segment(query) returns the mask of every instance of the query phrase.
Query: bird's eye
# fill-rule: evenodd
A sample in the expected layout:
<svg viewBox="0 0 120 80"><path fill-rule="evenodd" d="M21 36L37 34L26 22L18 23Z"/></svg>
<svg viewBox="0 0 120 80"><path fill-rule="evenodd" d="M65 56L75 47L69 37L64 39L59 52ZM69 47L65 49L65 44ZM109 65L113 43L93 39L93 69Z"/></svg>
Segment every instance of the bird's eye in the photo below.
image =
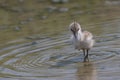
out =
<svg viewBox="0 0 120 80"><path fill-rule="evenodd" d="M71 31L73 31L72 28Z"/></svg>

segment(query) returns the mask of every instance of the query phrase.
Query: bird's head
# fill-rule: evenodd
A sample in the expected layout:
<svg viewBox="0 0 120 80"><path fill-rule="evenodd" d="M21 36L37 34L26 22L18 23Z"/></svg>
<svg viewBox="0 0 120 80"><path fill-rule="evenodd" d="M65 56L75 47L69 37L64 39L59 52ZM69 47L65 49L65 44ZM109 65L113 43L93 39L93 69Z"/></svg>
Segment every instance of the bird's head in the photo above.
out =
<svg viewBox="0 0 120 80"><path fill-rule="evenodd" d="M76 39L76 36L77 38L76 33L80 30L81 32L81 28L80 24L74 21L74 22L70 24L69 28L71 32L72 32Z"/></svg>

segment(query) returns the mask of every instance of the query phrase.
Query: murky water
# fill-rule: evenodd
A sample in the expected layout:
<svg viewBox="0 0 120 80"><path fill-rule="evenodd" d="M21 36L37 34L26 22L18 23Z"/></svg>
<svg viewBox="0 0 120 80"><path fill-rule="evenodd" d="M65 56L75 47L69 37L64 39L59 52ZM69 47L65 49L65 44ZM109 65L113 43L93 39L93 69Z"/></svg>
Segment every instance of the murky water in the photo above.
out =
<svg viewBox="0 0 120 80"><path fill-rule="evenodd" d="M112 11L108 11L111 12L107 17L105 14L94 13L91 18L94 18L96 20L101 16L103 19L104 15L106 20L96 21L98 23L84 25L82 26L87 26L82 28L89 30L94 34L96 42L94 47L93 48L90 52L89 56L90 60L90 62L83 62L83 56L82 51L78 51L74 49L74 47L70 44L69 39L70 35L68 31L64 29L64 34L57 35L56 37L46 36L42 36L37 39L27 38L16 39L12 41L8 41L7 43L3 44L0 45L0 80L120 80L120 20L116 10L116 13L112 13ZM109 6L119 4L115 2L113 4L106 0L106 4Z"/></svg>
<svg viewBox="0 0 120 80"><path fill-rule="evenodd" d="M91 51L89 55L90 59L90 62L85 63L81 62L83 61L83 56L82 52L77 51L70 45L69 40L69 36L68 34L64 35L61 35L57 37L48 37L30 42L27 42L28 39L23 39L19 40L11 41L5 44L3 48L0 51L0 75L1 79L8 80L49 80L98 80L119 80L120 78L120 51L120 23L120 19L116 19L108 22L104 22L96 25L91 25L95 27L92 27L90 29L96 28L97 30L96 26L101 26L101 28L99 32L102 32L97 36L95 36L96 42L95 46L94 47Z"/></svg>

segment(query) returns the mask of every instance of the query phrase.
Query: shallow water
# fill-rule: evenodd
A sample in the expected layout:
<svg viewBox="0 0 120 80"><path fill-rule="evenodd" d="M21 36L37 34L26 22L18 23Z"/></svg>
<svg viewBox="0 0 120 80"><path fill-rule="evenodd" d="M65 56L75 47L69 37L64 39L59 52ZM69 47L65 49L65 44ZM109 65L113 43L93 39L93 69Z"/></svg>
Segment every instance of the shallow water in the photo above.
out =
<svg viewBox="0 0 120 80"><path fill-rule="evenodd" d="M119 80L120 78L120 51L120 29L119 25L120 19L114 19L116 20L111 20L111 21L93 25L88 29L99 29L95 27L97 26L101 26L101 34L100 34L96 36L95 35L96 43L94 47L89 54L90 62L83 63L83 56L82 51L80 51L74 50L69 41L69 34L64 35L60 35L57 37L50 37L42 38L38 40L28 42L27 43L28 39L24 39L11 41L5 44L3 48L0 49L0 75L0 79L9 80L59 80L114 80Z"/></svg>
<svg viewBox="0 0 120 80"><path fill-rule="evenodd" d="M96 41L95 45L91 50L89 54L90 61L88 62L83 62L83 56L82 51L78 51L74 49L69 40L70 35L68 30L65 29L63 34L57 34L57 36L49 36L51 35L40 36L36 39L33 39L35 36L25 38L21 38L6 42L6 43L0 45L0 80L120 80L120 24L119 11L117 11L117 8L114 12L108 10L108 14L106 10L105 9L106 12L99 13L100 12L98 9L98 13L87 13L93 21L93 24L91 20L89 23L92 23L84 25L84 21L82 27L82 28L86 29L90 31L94 34L94 38ZM107 0L106 3L109 7L108 8L111 6L117 5L119 4L113 1L111 4L109 0Z"/></svg>

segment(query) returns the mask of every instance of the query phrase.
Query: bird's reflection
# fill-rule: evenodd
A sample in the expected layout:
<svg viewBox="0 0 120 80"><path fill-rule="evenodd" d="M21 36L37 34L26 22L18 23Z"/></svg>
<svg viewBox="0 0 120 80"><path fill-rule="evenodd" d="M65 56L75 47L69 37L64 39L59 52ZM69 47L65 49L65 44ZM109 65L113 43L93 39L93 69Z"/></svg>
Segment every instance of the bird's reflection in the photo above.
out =
<svg viewBox="0 0 120 80"><path fill-rule="evenodd" d="M96 72L97 74L95 67L93 63L89 62L84 62L86 63L80 63L77 71L77 80L97 80L97 75Z"/></svg>

